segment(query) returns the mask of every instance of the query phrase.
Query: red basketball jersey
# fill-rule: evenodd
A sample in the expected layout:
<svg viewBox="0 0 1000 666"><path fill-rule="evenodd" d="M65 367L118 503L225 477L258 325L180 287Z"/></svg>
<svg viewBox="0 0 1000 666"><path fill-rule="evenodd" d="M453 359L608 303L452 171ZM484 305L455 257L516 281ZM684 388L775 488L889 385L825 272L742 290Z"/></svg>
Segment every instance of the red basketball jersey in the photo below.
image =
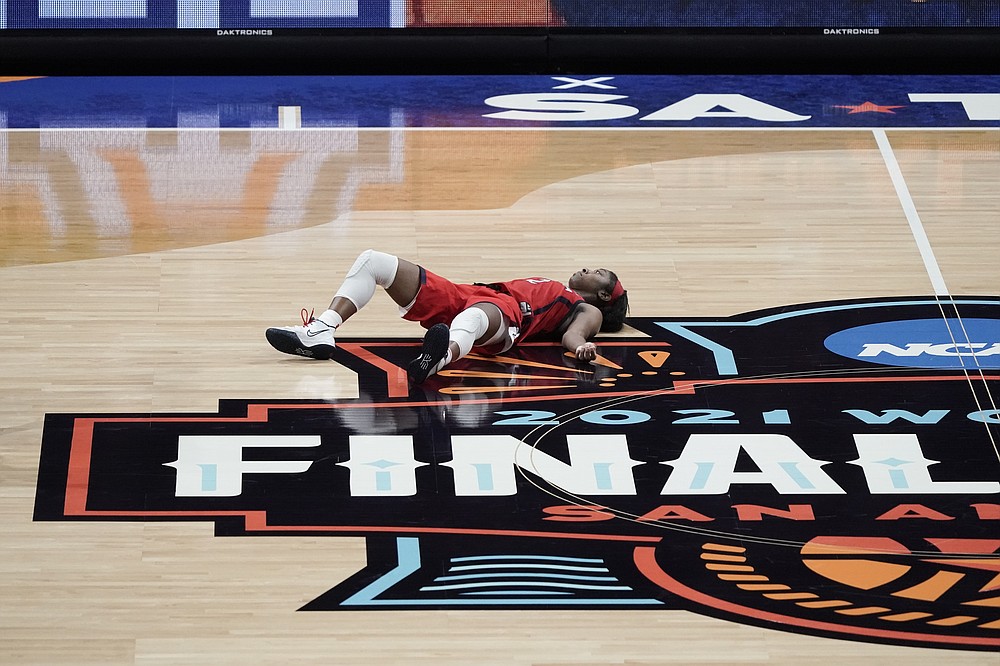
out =
<svg viewBox="0 0 1000 666"><path fill-rule="evenodd" d="M522 313L520 341L549 336L556 333L573 311L584 299L561 282L541 277L532 277L493 284L500 292L510 295L519 304Z"/></svg>

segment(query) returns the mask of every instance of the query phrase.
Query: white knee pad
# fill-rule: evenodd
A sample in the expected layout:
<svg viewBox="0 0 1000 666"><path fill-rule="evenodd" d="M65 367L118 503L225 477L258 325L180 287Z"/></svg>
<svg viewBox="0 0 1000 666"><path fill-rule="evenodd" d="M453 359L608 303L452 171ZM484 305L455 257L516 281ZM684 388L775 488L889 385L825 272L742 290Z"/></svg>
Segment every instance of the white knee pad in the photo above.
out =
<svg viewBox="0 0 1000 666"><path fill-rule="evenodd" d="M459 358L463 357L470 352L476 340L486 334L489 328L489 318L486 312L476 307L472 307L463 311L457 315L451 323L449 339L458 345L460 352Z"/></svg>
<svg viewBox="0 0 1000 666"><path fill-rule="evenodd" d="M358 310L364 307L371 299L374 294L376 285L387 289L393 283L398 269L398 257L369 249L361 253L347 274L344 281L335 296L346 298L352 302Z"/></svg>

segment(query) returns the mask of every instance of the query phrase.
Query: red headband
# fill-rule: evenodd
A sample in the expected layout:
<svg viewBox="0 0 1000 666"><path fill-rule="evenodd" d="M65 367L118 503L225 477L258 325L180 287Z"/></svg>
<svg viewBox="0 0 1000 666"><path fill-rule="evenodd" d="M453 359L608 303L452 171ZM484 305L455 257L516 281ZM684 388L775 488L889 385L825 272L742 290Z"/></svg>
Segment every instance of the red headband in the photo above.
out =
<svg viewBox="0 0 1000 666"><path fill-rule="evenodd" d="M620 280L618 280L612 290L609 302L614 302L623 295L625 291Z"/></svg>

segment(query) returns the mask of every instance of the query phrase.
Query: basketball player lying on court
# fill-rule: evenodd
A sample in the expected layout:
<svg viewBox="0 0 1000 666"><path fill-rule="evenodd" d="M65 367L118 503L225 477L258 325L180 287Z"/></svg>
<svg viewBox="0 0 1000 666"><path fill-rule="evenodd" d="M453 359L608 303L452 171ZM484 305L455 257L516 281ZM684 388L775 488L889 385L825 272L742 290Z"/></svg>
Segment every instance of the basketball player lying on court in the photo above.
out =
<svg viewBox="0 0 1000 666"><path fill-rule="evenodd" d="M622 328L628 305L627 293L614 273L606 269L582 269L573 274L565 285L558 281L536 277L491 284L456 284L404 259L373 250L367 250L360 254L326 311L314 318L303 311L303 326L267 328L266 339L278 351L318 359L329 359L335 347L335 332L341 324L370 302L377 286L381 286L399 307L402 318L418 322L427 329L420 354L408 364L407 371L411 381L418 384L443 368L470 353L472 349L491 355L502 354L521 341L561 337L562 345L580 361L590 361L597 357L596 345L590 341L599 331L616 331Z"/></svg>

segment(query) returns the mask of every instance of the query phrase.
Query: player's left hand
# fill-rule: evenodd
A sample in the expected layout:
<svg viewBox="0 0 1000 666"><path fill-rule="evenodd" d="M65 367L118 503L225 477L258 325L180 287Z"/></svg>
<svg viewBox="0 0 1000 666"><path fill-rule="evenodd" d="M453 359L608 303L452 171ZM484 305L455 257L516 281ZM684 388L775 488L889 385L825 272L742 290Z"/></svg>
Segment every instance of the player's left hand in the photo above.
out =
<svg viewBox="0 0 1000 666"><path fill-rule="evenodd" d="M581 361L591 361L595 359L597 355L597 348L595 344L591 342L586 342L576 348L575 353L577 359Z"/></svg>

